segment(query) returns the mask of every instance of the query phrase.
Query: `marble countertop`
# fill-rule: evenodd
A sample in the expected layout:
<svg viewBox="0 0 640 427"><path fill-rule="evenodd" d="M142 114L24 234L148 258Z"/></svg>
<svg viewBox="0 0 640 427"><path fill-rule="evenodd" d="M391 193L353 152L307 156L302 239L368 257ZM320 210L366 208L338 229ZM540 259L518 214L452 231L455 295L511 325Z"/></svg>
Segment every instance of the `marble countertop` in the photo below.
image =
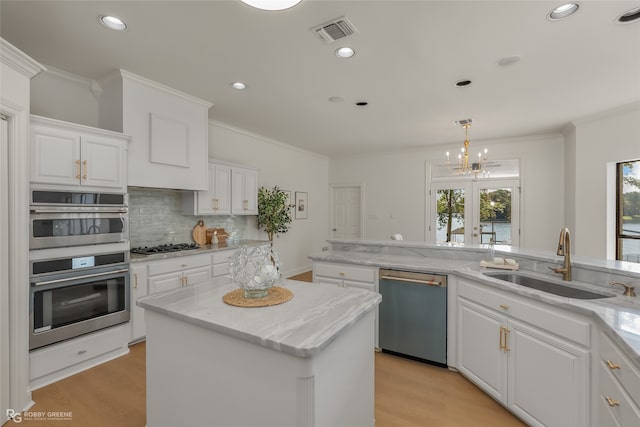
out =
<svg viewBox="0 0 640 427"><path fill-rule="evenodd" d="M233 244L209 244L201 246L199 249L194 249L172 252L148 255L143 255L131 253L130 256L130 263L134 263L157 260L168 259L178 257L202 254L205 253L210 253L220 251L234 250L244 246L255 246L269 243L269 241L263 240L241 240Z"/></svg>
<svg viewBox="0 0 640 427"><path fill-rule="evenodd" d="M235 307L225 304L222 299L225 294L238 288L230 278L222 277L206 283L153 295L139 299L137 304L142 307L189 323L273 349L301 357L310 357L320 352L332 342L343 330L356 322L380 303L382 297L377 293L357 288L343 288L331 285L305 283L281 278L275 285L291 290L294 299L282 304L268 307L254 308Z"/></svg>
<svg viewBox="0 0 640 427"><path fill-rule="evenodd" d="M428 257L416 254L415 256L352 251L327 251L312 255L308 258L317 261L338 262L401 270L455 275L484 285L527 297L594 318L608 336L640 367L640 297L623 296L622 291L616 288L599 286L579 281L564 282L550 273L543 273L521 270L517 273L539 278L566 286L571 286L599 293L614 295L615 297L592 300L585 300L563 297L486 276L483 272L499 270L480 268L478 260Z"/></svg>

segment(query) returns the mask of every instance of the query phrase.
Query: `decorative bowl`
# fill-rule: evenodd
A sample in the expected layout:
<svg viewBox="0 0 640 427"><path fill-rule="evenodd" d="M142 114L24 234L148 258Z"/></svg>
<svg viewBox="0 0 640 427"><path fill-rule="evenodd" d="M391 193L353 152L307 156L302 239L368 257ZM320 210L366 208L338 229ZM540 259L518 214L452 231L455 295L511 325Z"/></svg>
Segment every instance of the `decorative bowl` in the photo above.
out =
<svg viewBox="0 0 640 427"><path fill-rule="evenodd" d="M244 296L247 298L261 298L268 295L268 291L280 277L281 273L281 265L279 253L271 247L253 246L246 246L237 250L230 260L230 273L233 280L238 286L244 290Z"/></svg>

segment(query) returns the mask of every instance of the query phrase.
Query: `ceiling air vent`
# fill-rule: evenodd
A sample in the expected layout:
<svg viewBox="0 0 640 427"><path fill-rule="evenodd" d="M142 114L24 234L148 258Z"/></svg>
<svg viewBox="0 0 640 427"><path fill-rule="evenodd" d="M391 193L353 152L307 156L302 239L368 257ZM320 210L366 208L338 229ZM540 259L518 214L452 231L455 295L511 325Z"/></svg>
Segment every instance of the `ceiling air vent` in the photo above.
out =
<svg viewBox="0 0 640 427"><path fill-rule="evenodd" d="M322 41L328 44L344 38L356 33L357 31L351 22L345 17L341 17L321 25L312 29L313 32L318 35Z"/></svg>
<svg viewBox="0 0 640 427"><path fill-rule="evenodd" d="M460 126L464 126L468 124L470 125L472 123L472 119L470 118L466 119L463 119L454 121L454 124Z"/></svg>

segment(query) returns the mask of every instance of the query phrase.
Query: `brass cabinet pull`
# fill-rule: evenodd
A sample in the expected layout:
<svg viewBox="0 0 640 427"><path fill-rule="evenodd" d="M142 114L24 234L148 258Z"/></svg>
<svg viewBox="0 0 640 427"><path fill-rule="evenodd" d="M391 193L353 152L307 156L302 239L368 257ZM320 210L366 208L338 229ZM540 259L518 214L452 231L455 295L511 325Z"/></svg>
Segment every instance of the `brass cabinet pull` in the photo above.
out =
<svg viewBox="0 0 640 427"><path fill-rule="evenodd" d="M501 326L500 329L500 337L499 348L505 352L511 351L510 350L507 344L508 334L510 331L510 329Z"/></svg>
<svg viewBox="0 0 640 427"><path fill-rule="evenodd" d="M216 210L216 212L219 208L219 200L218 198L214 198L212 199L213 203L213 210Z"/></svg>
<svg viewBox="0 0 640 427"><path fill-rule="evenodd" d="M137 289L138 285L138 282L137 273L134 273L134 289Z"/></svg>
<svg viewBox="0 0 640 427"><path fill-rule="evenodd" d="M248 210L248 200L244 200L243 203L243 208L244 210Z"/></svg>
<svg viewBox="0 0 640 427"><path fill-rule="evenodd" d="M345 273L343 272L339 272L340 277L341 276L345 276Z"/></svg>
<svg viewBox="0 0 640 427"><path fill-rule="evenodd" d="M77 160L75 161L76 165L76 179L80 179L80 160Z"/></svg>
<svg viewBox="0 0 640 427"><path fill-rule="evenodd" d="M606 398L607 403L612 407L619 406L619 402L608 396Z"/></svg>
<svg viewBox="0 0 640 427"><path fill-rule="evenodd" d="M81 163L83 163L83 175L82 179L85 180L87 179L87 160L85 160Z"/></svg>
<svg viewBox="0 0 640 427"><path fill-rule="evenodd" d="M620 369L620 366L616 364L615 364L609 360L608 359L606 363L611 370Z"/></svg>
<svg viewBox="0 0 640 427"><path fill-rule="evenodd" d="M181 264L181 267L187 267L187 264Z"/></svg>
<svg viewBox="0 0 640 427"><path fill-rule="evenodd" d="M499 307L505 310L508 310L509 308L509 306L505 304L501 304Z"/></svg>

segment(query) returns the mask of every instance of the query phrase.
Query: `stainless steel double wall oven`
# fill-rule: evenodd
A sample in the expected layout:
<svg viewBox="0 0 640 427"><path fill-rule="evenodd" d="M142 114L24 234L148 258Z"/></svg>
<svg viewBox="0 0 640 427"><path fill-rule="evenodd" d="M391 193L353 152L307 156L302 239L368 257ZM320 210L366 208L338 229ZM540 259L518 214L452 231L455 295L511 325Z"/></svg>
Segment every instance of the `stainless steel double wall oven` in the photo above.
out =
<svg viewBox="0 0 640 427"><path fill-rule="evenodd" d="M30 346L31 350L128 321L130 316L129 281L128 202L127 194L84 192L31 190L30 227Z"/></svg>

